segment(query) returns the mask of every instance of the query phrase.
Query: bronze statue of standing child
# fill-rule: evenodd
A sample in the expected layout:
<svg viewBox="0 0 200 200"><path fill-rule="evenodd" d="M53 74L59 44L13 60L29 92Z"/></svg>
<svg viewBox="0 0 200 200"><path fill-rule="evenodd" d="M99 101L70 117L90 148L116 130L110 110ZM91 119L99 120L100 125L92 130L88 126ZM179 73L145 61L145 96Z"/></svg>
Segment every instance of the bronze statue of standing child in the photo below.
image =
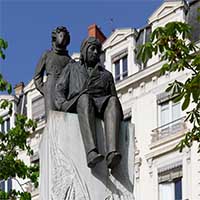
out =
<svg viewBox="0 0 200 200"><path fill-rule="evenodd" d="M54 104L54 98L56 81L60 76L62 72L62 71L67 64L72 61L71 57L68 55L68 51L66 49L70 42L70 36L68 31L65 27L61 26L56 28L56 29L52 31L52 49L49 51L44 52L38 63L35 71L34 80L35 86L44 97L45 101L45 107L46 113L48 116L48 111L51 110L56 110L56 108ZM45 73L47 78L46 82L44 82L44 79Z"/></svg>

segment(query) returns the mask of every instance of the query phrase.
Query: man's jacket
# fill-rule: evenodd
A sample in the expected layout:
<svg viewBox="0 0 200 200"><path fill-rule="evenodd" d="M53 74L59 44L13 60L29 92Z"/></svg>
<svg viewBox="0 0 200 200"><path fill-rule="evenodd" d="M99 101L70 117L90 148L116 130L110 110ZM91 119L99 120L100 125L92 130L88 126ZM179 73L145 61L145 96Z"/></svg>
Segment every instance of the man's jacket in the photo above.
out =
<svg viewBox="0 0 200 200"><path fill-rule="evenodd" d="M81 94L87 93L94 101L95 106L100 114L104 105L111 96L117 96L112 74L108 71L99 63L95 66L90 75L89 74L84 64L81 64L79 61L74 63L69 63L62 72L61 76L57 82L55 92L55 104L58 110L68 112L76 112L76 103Z"/></svg>

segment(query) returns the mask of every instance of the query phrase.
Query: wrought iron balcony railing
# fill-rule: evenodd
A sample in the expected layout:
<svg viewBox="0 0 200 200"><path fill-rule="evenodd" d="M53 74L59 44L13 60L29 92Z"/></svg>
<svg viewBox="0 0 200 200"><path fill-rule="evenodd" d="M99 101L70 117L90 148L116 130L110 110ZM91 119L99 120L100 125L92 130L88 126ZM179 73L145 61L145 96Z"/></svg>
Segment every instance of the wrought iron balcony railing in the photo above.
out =
<svg viewBox="0 0 200 200"><path fill-rule="evenodd" d="M180 132L186 130L186 124L184 120L185 120L185 117L181 117L181 118L175 120L159 127L151 131L153 132L152 135L152 140L151 142L153 143L169 136Z"/></svg>

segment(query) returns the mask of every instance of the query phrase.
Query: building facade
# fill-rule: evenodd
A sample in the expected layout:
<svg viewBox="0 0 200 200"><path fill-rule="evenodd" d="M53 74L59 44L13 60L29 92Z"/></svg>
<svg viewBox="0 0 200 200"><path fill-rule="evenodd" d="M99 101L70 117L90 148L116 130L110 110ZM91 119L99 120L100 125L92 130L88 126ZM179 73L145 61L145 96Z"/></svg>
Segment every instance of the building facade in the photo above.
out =
<svg viewBox="0 0 200 200"><path fill-rule="evenodd" d="M197 145L195 144L189 149L184 149L182 153L175 149L176 146L189 128L190 125L184 121L186 113L181 110L181 102L173 103L170 94L166 93L165 90L169 84L175 80L184 81L189 77L189 71L174 73L167 73L163 76L159 76L159 70L163 63L160 61L159 56L155 56L151 59L145 65L137 61L135 53L139 45L145 43L149 38L149 34L157 27L162 26L171 21L177 21L186 22L193 26L192 39L198 46L200 43L200 33L199 26L196 25L197 9L200 5L200 1L193 1L188 4L184 1L179 1L167 0L148 18L148 24L143 28L139 30L129 29L118 29L106 40L103 46L105 53L105 66L112 72L116 82L117 91L122 104L125 117L135 124L135 138L136 142L135 163L135 180L134 191L136 200L152 199L153 200L195 200L200 199L200 175L199 170L200 164L199 155L197 152Z"/></svg>
<svg viewBox="0 0 200 200"><path fill-rule="evenodd" d="M186 80L191 73L187 71L170 73L160 76L159 71L163 63L160 60L159 56L155 56L144 65L135 57L139 46L149 40L150 33L157 27L162 26L171 21L177 21L186 22L190 24L194 27L192 31L192 39L196 44L200 46L200 27L197 21L197 8L200 7L200 0L195 0L188 2L182 0L165 0L160 7L149 17L147 26L137 30L133 28L120 28L115 30L103 43L104 57L104 63L106 68L112 72L116 85L117 92L123 108L124 115L124 119L135 124L135 156L135 163L133 163L135 172L134 181L134 194L136 200L196 200L200 199L200 161L196 143L190 149L186 148L180 153L175 147L183 137L186 132L191 126L184 121L186 113L181 110L181 102L173 103L171 96L165 90L169 84L175 80L182 81ZM28 163L39 162L38 148L45 122L44 100L36 89L32 80L22 91L24 99L18 95L17 97L12 97L12 102L18 102L21 98L20 110L27 114L28 118L32 118L38 122L37 130L33 134L29 141L34 151L34 155L29 159L22 154L23 159L28 159ZM38 199L38 191L27 184L27 188L33 192L33 200ZM78 58L78 54L74 54L76 61ZM11 119L10 126L14 124L13 119ZM4 120L6 124L10 123Z"/></svg>

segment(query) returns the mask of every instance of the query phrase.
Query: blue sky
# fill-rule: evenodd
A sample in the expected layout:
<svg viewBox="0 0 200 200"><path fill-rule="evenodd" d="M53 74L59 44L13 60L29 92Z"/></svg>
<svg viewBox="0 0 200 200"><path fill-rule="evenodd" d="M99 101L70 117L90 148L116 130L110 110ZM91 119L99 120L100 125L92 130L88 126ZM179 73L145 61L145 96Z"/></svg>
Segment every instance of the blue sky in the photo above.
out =
<svg viewBox="0 0 200 200"><path fill-rule="evenodd" d="M81 42L87 35L87 27L95 22L101 29L107 37L110 35L113 28L122 28L127 27L140 28L147 24L148 17L162 4L163 0L0 0L0 37L2 37L9 42L9 46L6 52L6 60L4 61L0 60L0 71L8 81L14 85L21 81L27 84L33 77L36 65L42 53L51 47L51 31L56 27L62 25L67 27L70 32L71 38L71 42L68 48L70 55L74 52L79 52ZM113 18L113 24L111 21Z"/></svg>

